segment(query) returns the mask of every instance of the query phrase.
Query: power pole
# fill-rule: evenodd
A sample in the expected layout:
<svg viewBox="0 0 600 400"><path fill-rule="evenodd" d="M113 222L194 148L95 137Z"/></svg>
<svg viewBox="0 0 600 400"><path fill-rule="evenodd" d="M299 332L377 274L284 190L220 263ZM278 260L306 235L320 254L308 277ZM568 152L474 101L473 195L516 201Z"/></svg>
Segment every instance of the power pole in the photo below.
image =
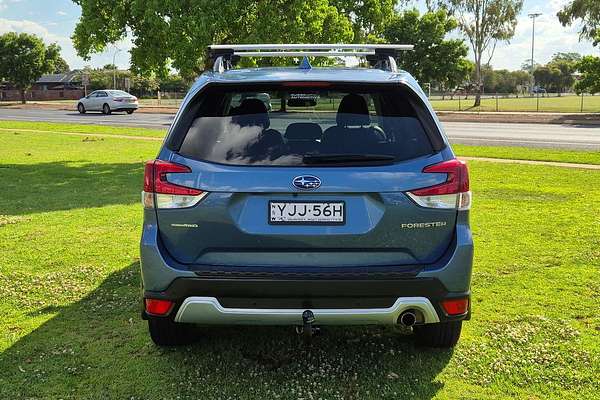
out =
<svg viewBox="0 0 600 400"><path fill-rule="evenodd" d="M113 55L113 89L116 89L116 74L117 70L115 62L116 54L122 50L116 47L115 48L116 50Z"/></svg>
<svg viewBox="0 0 600 400"><path fill-rule="evenodd" d="M530 92L533 93L533 89L535 84L534 69L534 55L535 33L535 22L536 18L542 15L542 13L531 13L527 15L532 19L532 36L531 57L531 85Z"/></svg>

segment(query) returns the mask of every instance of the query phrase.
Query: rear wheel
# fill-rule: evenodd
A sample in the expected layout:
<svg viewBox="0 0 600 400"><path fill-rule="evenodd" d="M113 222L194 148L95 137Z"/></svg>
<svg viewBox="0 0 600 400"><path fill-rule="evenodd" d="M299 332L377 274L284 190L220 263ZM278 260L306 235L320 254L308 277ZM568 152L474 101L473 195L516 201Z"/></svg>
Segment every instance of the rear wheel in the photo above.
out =
<svg viewBox="0 0 600 400"><path fill-rule="evenodd" d="M127 114L131 114L135 111L132 109L128 109L130 110L126 110Z"/></svg>
<svg viewBox="0 0 600 400"><path fill-rule="evenodd" d="M450 348L456 345L460 336L462 325L462 321L453 321L449 322L421 325L413 327L416 341L420 345L429 347L446 348Z"/></svg>
<svg viewBox="0 0 600 400"><path fill-rule="evenodd" d="M149 331L152 341L159 346L174 346L188 344L193 342L195 338L194 332L194 328L192 325L173 322L172 320L166 319L150 319L148 322Z"/></svg>
<svg viewBox="0 0 600 400"><path fill-rule="evenodd" d="M84 105L81 103L79 103L77 107L78 112L81 114L85 114L86 111Z"/></svg>
<svg viewBox="0 0 600 400"><path fill-rule="evenodd" d="M107 115L111 114L111 110L109 105L105 103L103 106L102 111L103 113Z"/></svg>

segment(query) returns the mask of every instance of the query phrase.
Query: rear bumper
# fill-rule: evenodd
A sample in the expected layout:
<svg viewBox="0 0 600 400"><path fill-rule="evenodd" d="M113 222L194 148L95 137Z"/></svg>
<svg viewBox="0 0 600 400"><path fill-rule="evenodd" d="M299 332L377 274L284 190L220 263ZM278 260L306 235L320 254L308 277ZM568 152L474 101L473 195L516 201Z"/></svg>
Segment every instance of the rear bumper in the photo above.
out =
<svg viewBox="0 0 600 400"><path fill-rule="evenodd" d="M112 111L116 111L117 112L119 111L136 110L139 108L139 105L134 103L117 103L119 104L114 104L114 107L111 107Z"/></svg>
<svg viewBox="0 0 600 400"><path fill-rule="evenodd" d="M175 322L189 323L235 325L301 325L303 321L302 314L307 309L299 308L294 309L280 308L233 308L225 307L214 297L189 297L184 300L174 317ZM327 325L392 325L397 323L399 317L404 311L415 310L423 316L423 323L433 323L440 322L437 313L429 300L423 297L406 297L396 299L392 306L384 308L334 308L312 309L316 324Z"/></svg>
<svg viewBox="0 0 600 400"><path fill-rule="evenodd" d="M164 292L145 292L143 297L174 301L175 305L167 317L155 317L144 314L144 318L170 318L177 322L207 324L292 325L302 323L302 311L310 310L315 314L317 324L331 325L396 324L400 314L408 310L417 311L421 317L420 323L432 323L466 319L469 315L448 316L440 305L444 299L469 297L469 293L450 293L436 278L420 278L363 280L253 279L228 279L183 278L175 280Z"/></svg>

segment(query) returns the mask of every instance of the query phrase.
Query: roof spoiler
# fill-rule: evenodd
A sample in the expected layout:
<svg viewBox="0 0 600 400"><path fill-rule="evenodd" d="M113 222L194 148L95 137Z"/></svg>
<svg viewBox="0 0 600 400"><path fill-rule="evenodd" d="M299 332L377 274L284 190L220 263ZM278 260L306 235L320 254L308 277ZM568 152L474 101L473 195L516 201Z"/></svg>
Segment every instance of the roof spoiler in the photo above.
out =
<svg viewBox="0 0 600 400"><path fill-rule="evenodd" d="M395 60L400 51L413 51L414 45L390 44L241 44L239 45L208 45L208 58L212 61L213 71L221 73L233 67L241 57L304 57L300 67L307 70L311 68L308 57L366 57L372 67L393 72L398 72Z"/></svg>

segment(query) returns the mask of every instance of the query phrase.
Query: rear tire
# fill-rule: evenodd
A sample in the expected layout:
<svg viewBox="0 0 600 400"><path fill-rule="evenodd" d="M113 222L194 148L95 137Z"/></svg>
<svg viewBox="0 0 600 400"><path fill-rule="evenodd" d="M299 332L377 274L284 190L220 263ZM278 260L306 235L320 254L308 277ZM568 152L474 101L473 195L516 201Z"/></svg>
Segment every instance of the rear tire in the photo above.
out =
<svg viewBox="0 0 600 400"><path fill-rule="evenodd" d="M77 109L80 114L85 114L86 112L84 105L81 103L80 102L77 106Z"/></svg>
<svg viewBox="0 0 600 400"><path fill-rule="evenodd" d="M105 103L103 106L102 110L103 114L107 115L111 114L111 110L109 105Z"/></svg>
<svg viewBox="0 0 600 400"><path fill-rule="evenodd" d="M451 321L442 323L428 324L413 327L416 341L421 346L441 348L450 348L456 345L460 337L462 325L462 321Z"/></svg>
<svg viewBox="0 0 600 400"><path fill-rule="evenodd" d="M159 346L173 346L189 344L195 341L194 328L192 325L174 322L169 319L150 319L148 322L149 331L152 341Z"/></svg>
<svg viewBox="0 0 600 400"><path fill-rule="evenodd" d="M127 114L131 114L135 111L131 109L130 110L126 110Z"/></svg>

